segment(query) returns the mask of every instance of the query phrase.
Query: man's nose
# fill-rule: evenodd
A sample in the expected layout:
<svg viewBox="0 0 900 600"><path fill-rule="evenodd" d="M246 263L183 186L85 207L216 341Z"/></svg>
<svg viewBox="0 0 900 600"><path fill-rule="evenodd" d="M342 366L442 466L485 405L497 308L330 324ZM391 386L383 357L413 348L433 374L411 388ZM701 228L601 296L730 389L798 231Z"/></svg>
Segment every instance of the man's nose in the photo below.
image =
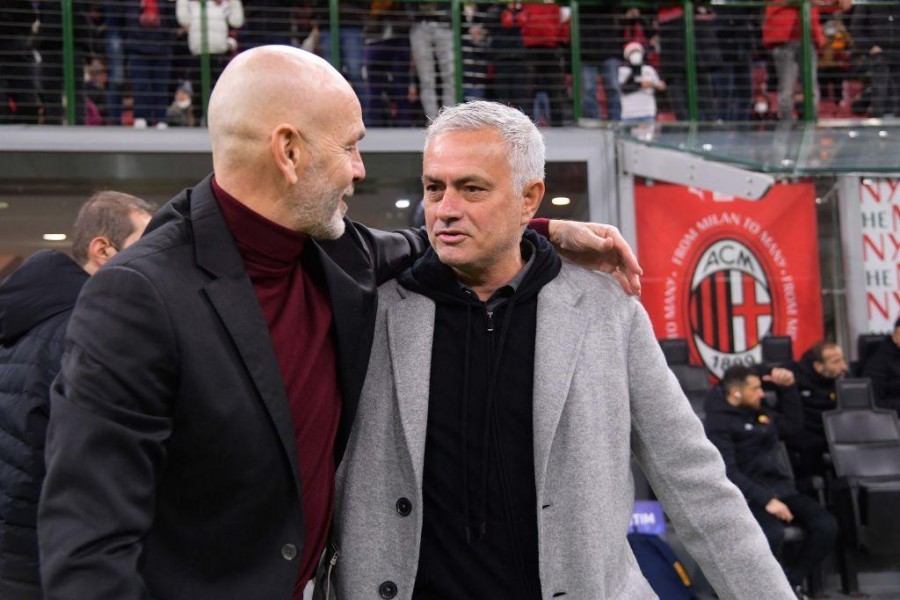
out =
<svg viewBox="0 0 900 600"><path fill-rule="evenodd" d="M366 174L365 167L358 148L355 148L353 154L352 161L353 177L353 181L356 182L363 180Z"/></svg>
<svg viewBox="0 0 900 600"><path fill-rule="evenodd" d="M444 192L440 202L438 203L436 217L442 220L454 220L460 218L461 214L461 199L452 187L448 187Z"/></svg>

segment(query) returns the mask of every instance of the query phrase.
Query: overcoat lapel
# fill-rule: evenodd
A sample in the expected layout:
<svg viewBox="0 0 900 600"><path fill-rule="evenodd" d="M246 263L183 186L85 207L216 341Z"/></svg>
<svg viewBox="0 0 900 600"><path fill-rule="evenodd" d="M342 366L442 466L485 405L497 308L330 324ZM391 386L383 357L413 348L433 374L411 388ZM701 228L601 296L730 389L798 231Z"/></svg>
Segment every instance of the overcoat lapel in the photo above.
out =
<svg viewBox="0 0 900 600"><path fill-rule="evenodd" d="M583 292L570 287L563 274L543 288L538 297L536 341L534 364L533 420L534 438L535 480L539 499L542 494L550 450L566 400L588 323L588 313L577 306Z"/></svg>
<svg viewBox="0 0 900 600"><path fill-rule="evenodd" d="M191 198L191 217L198 265L215 278L204 287L204 292L217 313L232 340L273 423L289 461L298 493L300 492L295 438L289 405L280 368L266 323L241 257L214 198L209 177L193 190Z"/></svg>
<svg viewBox="0 0 900 600"><path fill-rule="evenodd" d="M404 293L405 299L389 308L387 318L388 340L399 415L415 476L417 485L422 486L427 421L435 311L435 305L429 298L415 294Z"/></svg>

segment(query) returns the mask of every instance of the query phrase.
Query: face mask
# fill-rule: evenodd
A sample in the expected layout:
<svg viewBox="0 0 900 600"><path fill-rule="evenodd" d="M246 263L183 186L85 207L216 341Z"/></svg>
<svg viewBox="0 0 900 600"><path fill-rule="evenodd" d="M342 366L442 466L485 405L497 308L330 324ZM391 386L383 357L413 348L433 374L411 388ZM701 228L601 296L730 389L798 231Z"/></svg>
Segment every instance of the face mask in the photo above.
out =
<svg viewBox="0 0 900 600"><path fill-rule="evenodd" d="M191 105L191 101L192 100L189 99L185 100L180 100L175 102L176 107L183 110L189 108Z"/></svg>
<svg viewBox="0 0 900 600"><path fill-rule="evenodd" d="M767 103L763 102L757 102L754 107L755 112L759 114L764 114L768 112L768 107Z"/></svg>
<svg viewBox="0 0 900 600"><path fill-rule="evenodd" d="M639 52L634 52L629 55L629 60L630 64L634 66L640 66L643 62L643 54Z"/></svg>

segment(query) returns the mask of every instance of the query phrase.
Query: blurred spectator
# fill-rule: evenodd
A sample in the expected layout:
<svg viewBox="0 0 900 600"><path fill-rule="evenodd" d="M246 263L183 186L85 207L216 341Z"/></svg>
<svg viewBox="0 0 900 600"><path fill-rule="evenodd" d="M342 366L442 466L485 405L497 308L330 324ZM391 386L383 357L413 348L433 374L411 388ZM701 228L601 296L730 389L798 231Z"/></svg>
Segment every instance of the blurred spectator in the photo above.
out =
<svg viewBox="0 0 900 600"><path fill-rule="evenodd" d="M788 580L802 598L802 580L815 569L831 552L837 537L837 524L833 516L815 501L798 491L779 447L780 436L792 433L802 428L803 417L793 375L789 370L777 368L761 378L748 366L734 366L725 371L720 384L710 392L705 405L706 411L705 428L709 438L722 454L728 478L741 490L768 540L774 555L780 560L785 528L788 524L801 526L805 534L793 561L785 570ZM763 407L763 378L782 388L793 388L792 393L780 397L781 408L778 413Z"/></svg>
<svg viewBox="0 0 900 600"><path fill-rule="evenodd" d="M461 48L463 68L463 93L465 101L485 99L487 94L489 55L491 40L487 26L488 15L483 9L481 5L467 3L463 6L461 30Z"/></svg>
<svg viewBox="0 0 900 600"><path fill-rule="evenodd" d="M196 121L192 105L193 87L190 81L184 81L177 89L173 100L167 109L166 114L166 125L174 127L193 127Z"/></svg>
<svg viewBox="0 0 900 600"><path fill-rule="evenodd" d="M173 4L165 0L114 0L109 8L115 11L116 26L121 25L134 104L134 118L136 124L153 125L164 121L169 98L169 87L171 79L172 53L176 23Z"/></svg>
<svg viewBox="0 0 900 600"><path fill-rule="evenodd" d="M669 101L678 121L689 119L687 96L687 71L685 55L685 32L684 9L680 7L660 8L658 15L660 52L660 71L667 83ZM712 104L714 96L711 77L712 72L721 65L722 61L714 20L716 15L705 7L697 7L695 17L695 54L697 69L697 99L699 120L710 120L715 117L712 113Z"/></svg>
<svg viewBox="0 0 900 600"><path fill-rule="evenodd" d="M565 60L564 49L569 43L569 8L564 10L554 2L543 4L527 4L523 6L522 38L526 52L524 57L528 63L527 73L529 94L535 106L530 115L536 123L553 126L562 126L565 97ZM547 115L544 119L540 106L540 95L547 98Z"/></svg>
<svg viewBox="0 0 900 600"><path fill-rule="evenodd" d="M413 3L413 21L410 31L410 41L412 54L418 78L418 94L426 117L430 120L434 119L438 114L436 64L440 70L440 74L443 105L448 106L456 103L455 89L454 42L450 23L449 4L433 2L422 3Z"/></svg>
<svg viewBox="0 0 900 600"><path fill-rule="evenodd" d="M61 3L50 0L36 0L32 3L36 8L38 19L32 46L37 53L39 93L43 111L43 124L61 124L64 119L65 84L63 62L63 31ZM72 1L73 18L74 62L75 72L79 75L92 56L98 55L94 46L95 32L91 15L92 3L85 1ZM76 102L80 103L80 95L83 91L83 79L77 75L74 82L76 97ZM76 119L80 120L78 108L75 108Z"/></svg>
<svg viewBox="0 0 900 600"><path fill-rule="evenodd" d="M695 34L696 46L695 50L697 70L698 116L700 120L711 121L722 118L716 111L716 99L720 91L716 85L726 74L723 55L719 36L718 5L714 11L708 6L698 5L695 10Z"/></svg>
<svg viewBox="0 0 900 600"><path fill-rule="evenodd" d="M82 286L102 265L139 238L150 219L153 207L138 198L118 192L104 191L96 194L82 206L72 230L74 260L60 251L47 249L36 252L0 285L0 421L0 450L3 456L3 468L0 472L0 523L0 598L7 600L40 600L42 596L40 583L36 516L40 490L45 473L44 450L50 403L50 385L60 369L66 326Z"/></svg>
<svg viewBox="0 0 900 600"><path fill-rule="evenodd" d="M644 44L648 42L649 25L643 19L639 8L635 7L624 8L619 1L612 5L584 4L580 9L582 74L582 113L584 117L597 119L601 117L597 86L598 70L602 77L606 106L605 119L617 122L621 117L621 92L618 79L619 67L621 63L621 52L626 43L634 41Z"/></svg>
<svg viewBox="0 0 900 600"><path fill-rule="evenodd" d="M762 29L763 46L771 51L777 74L778 116L781 120L794 120L794 106L793 101L795 89L798 83L802 58L801 12L797 7L787 5L788 0L772 0L767 4ZM816 48L821 49L825 43L825 37L821 26L818 8L813 3L810 8L812 24L812 39ZM811 49L810 58L814 82L817 80L817 58L815 49ZM814 84L814 107L819 104L819 88Z"/></svg>
<svg viewBox="0 0 900 600"><path fill-rule="evenodd" d="M409 41L409 16L405 3L380 0L372 3L363 31L364 49L364 60L367 76L367 87L362 99L364 121L368 127L413 127L417 107L409 98L410 72L412 68Z"/></svg>
<svg viewBox="0 0 900 600"><path fill-rule="evenodd" d="M871 78L871 103L869 114L874 117L887 117L900 115L900 56L900 5L893 4L862 4L854 7L851 25L851 31L859 51L865 55L868 63L867 67Z"/></svg>
<svg viewBox="0 0 900 600"><path fill-rule="evenodd" d="M365 92L365 82L363 76L364 54L363 27L370 8L365 2L340 1L339 6L339 24L340 70L359 96ZM316 17L319 39L319 51L321 56L333 64L332 57L329 2L319 0L316 4Z"/></svg>
<svg viewBox="0 0 900 600"><path fill-rule="evenodd" d="M805 352L801 359L789 367L795 376L801 399L803 411L803 435L797 437L791 448L800 455L801 468L806 474L797 473L799 479L804 475L824 475L825 467L822 456L827 450L822 414L837 408L835 389L835 382L846 374L848 369L841 347L832 342L821 341Z"/></svg>
<svg viewBox="0 0 900 600"><path fill-rule="evenodd" d="M88 126L98 126L112 124L108 105L108 76L106 67L102 60L95 57L85 69L85 76L83 108L81 123Z"/></svg>
<svg viewBox="0 0 900 600"><path fill-rule="evenodd" d="M244 23L244 14L241 0L206 0L207 33L207 51L209 55L210 75L210 91L215 84L225 67L236 47L236 42L229 34L229 28L239 29ZM188 27L188 44L191 54L195 57L188 76L194 90L201 92L201 61L200 56L203 52L202 35L201 5L199 0L176 0L176 14L178 23L183 27ZM194 110L196 120L202 107L198 105ZM169 118L167 113L167 123Z"/></svg>
<svg viewBox="0 0 900 600"><path fill-rule="evenodd" d="M618 82L622 91L621 106L621 121L626 124L647 122L651 123L655 120L657 109L655 93L666 89L666 83L660 79L656 70L644 62L644 46L638 42L630 42L625 45L623 54L626 64L618 67Z"/></svg>
<svg viewBox="0 0 900 600"><path fill-rule="evenodd" d="M298 1L290 0L246 0L244 3L245 23L240 35L240 45L243 50L259 46L274 44L289 45L291 41L291 17L294 7L303 7L308 8L309 1L303 0Z"/></svg>
<svg viewBox="0 0 900 600"><path fill-rule="evenodd" d="M716 39L720 48L722 64L714 76L713 85L715 90L714 101L714 119L725 121L767 120L770 116L767 97L765 101L766 107L761 113L758 109L758 104L761 100L753 94L752 64L754 56L760 46L760 27L762 19L762 10L755 6L732 6L724 4L716 6Z"/></svg>
<svg viewBox="0 0 900 600"><path fill-rule="evenodd" d="M494 70L492 97L495 101L504 102L527 113L531 103L522 81L524 47L521 30L526 16L522 9L522 2L511 2L504 5L494 5L489 8L487 20L492 40L492 55Z"/></svg>
<svg viewBox="0 0 900 600"><path fill-rule="evenodd" d="M126 60L124 46L124 35L122 31L123 22L118 13L117 0L101 0L101 14L102 18L103 46L105 50L104 60L108 70L107 95L108 116L110 124L120 125L123 107L123 96L126 92Z"/></svg>
<svg viewBox="0 0 900 600"><path fill-rule="evenodd" d="M851 49L853 41L844 23L840 14L835 14L823 24L823 33L825 37L825 44L821 51L818 69L818 82L822 99L826 101L841 102L843 95L843 83L848 78L851 66Z"/></svg>
<svg viewBox="0 0 900 600"><path fill-rule="evenodd" d="M752 121L761 122L771 121L775 119L775 115L771 112L771 108L769 104L769 98L767 94L761 91L756 94L753 99L751 118Z"/></svg>
<svg viewBox="0 0 900 600"><path fill-rule="evenodd" d="M874 388L876 404L881 407L896 410L900 415L900 318L897 318L890 338L884 341L865 362L862 375L871 379Z"/></svg>
<svg viewBox="0 0 900 600"><path fill-rule="evenodd" d="M38 63L31 46L32 38L37 29L37 21L38 17L33 4L22 2L1 2L0 7L0 123L18 123L37 124L40 118L37 76Z"/></svg>

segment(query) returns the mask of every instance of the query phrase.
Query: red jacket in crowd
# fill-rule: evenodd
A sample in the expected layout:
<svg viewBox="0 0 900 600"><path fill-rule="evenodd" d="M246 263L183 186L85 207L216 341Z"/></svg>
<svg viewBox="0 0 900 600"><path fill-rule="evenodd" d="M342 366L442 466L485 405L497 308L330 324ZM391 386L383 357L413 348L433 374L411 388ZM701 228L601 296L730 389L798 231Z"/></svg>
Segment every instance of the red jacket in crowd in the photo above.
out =
<svg viewBox="0 0 900 600"><path fill-rule="evenodd" d="M529 48L537 47L546 48L554 48L566 45L569 41L569 22L562 23L560 5L550 4L530 5L523 6L522 12L524 16L522 24L522 32L524 47Z"/></svg>
<svg viewBox="0 0 900 600"><path fill-rule="evenodd" d="M763 46L769 48L787 43L791 41L800 41L802 37L802 22L800 10L796 7L783 6L779 1L767 5L762 28ZM825 37L821 26L818 8L814 4L811 8L812 41L818 49L825 45Z"/></svg>

